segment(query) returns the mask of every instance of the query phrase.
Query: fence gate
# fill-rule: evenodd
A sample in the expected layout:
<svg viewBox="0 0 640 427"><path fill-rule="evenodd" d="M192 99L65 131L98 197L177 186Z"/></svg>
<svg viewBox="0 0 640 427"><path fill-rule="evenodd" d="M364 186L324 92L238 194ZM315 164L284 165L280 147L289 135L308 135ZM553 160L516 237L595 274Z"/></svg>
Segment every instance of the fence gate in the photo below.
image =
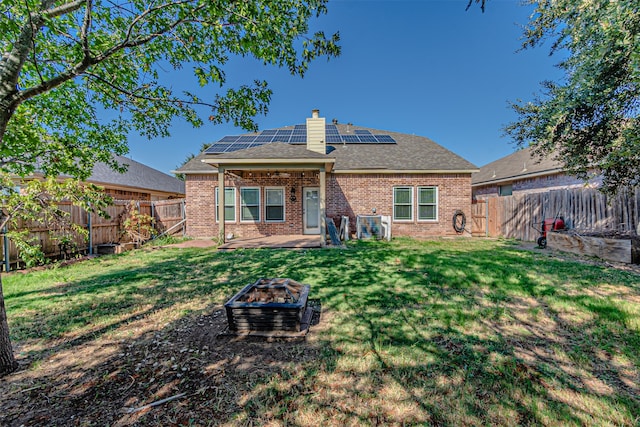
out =
<svg viewBox="0 0 640 427"><path fill-rule="evenodd" d="M471 208L472 216L472 236L488 236L487 220L488 221L487 213L488 215L488 203L484 200L476 200L472 202L472 210Z"/></svg>

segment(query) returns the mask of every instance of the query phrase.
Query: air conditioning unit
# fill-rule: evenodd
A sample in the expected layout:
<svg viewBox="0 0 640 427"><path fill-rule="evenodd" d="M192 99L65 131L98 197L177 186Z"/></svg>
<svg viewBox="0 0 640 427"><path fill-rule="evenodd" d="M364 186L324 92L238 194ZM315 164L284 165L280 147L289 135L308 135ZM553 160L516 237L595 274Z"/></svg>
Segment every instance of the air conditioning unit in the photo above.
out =
<svg viewBox="0 0 640 427"><path fill-rule="evenodd" d="M380 239L384 238L390 241L391 237L391 220L390 216L376 215L358 215L356 218L356 237L359 239L366 239L373 238Z"/></svg>

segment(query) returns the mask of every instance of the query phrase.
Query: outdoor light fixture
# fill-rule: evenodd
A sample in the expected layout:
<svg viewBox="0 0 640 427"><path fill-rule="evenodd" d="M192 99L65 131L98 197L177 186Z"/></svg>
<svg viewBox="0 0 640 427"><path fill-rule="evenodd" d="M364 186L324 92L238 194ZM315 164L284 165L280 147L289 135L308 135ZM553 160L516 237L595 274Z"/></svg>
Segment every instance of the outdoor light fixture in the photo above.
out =
<svg viewBox="0 0 640 427"><path fill-rule="evenodd" d="M291 187L290 194L290 201L292 202L296 202L297 198L296 197L296 192L295 187Z"/></svg>

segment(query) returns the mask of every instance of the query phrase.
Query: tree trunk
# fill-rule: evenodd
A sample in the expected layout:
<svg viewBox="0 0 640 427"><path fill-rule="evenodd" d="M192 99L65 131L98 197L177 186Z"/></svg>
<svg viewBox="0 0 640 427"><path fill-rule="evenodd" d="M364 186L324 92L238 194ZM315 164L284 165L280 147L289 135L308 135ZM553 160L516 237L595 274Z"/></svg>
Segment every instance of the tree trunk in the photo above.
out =
<svg viewBox="0 0 640 427"><path fill-rule="evenodd" d="M9 330L6 313L2 288L2 282L0 276L0 378L16 370L18 366L14 356L9 334Z"/></svg>

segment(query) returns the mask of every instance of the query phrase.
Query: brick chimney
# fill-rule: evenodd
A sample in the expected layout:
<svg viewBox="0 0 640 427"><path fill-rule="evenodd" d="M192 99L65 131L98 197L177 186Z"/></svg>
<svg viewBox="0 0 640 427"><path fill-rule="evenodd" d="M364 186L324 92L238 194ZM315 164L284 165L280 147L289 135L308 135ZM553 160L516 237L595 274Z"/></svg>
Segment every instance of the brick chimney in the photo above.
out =
<svg viewBox="0 0 640 427"><path fill-rule="evenodd" d="M307 139L307 149L322 154L326 154L326 141L325 118L319 117L319 110L315 109L312 112L312 117L306 119Z"/></svg>

